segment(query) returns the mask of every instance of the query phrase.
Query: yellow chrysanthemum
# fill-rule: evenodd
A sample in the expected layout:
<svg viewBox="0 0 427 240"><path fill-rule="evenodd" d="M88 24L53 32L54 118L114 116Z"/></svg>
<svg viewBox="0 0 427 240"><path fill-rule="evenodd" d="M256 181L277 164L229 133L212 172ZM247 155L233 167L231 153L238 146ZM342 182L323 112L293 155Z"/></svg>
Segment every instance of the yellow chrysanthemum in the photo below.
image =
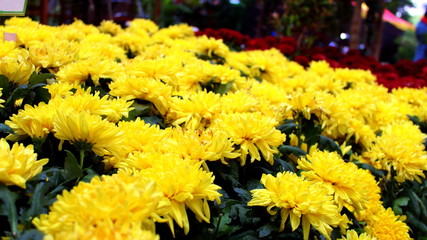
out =
<svg viewBox="0 0 427 240"><path fill-rule="evenodd" d="M222 163L227 164L224 158L232 159L240 156L240 153L236 152L233 146L234 143L230 140L224 132L217 130L212 130L210 129L202 131L198 130L186 130L179 128L169 129L168 133L165 137L169 140L163 142L163 147L165 152L175 153L183 159L194 161L196 162L213 161L221 160Z"/></svg>
<svg viewBox="0 0 427 240"><path fill-rule="evenodd" d="M383 169L388 171L388 178L392 177L392 171L396 174L395 178L399 183L408 180L421 182L421 179L425 177L424 171L427 171L427 156L423 142L425 137L418 127L409 122L397 122L386 127L380 136L377 137L374 144L373 143L369 150L362 153L363 160L376 168Z"/></svg>
<svg viewBox="0 0 427 240"><path fill-rule="evenodd" d="M143 31L147 34L151 34L150 35L156 32L159 28L156 23L151 20L147 19L138 18L131 20L128 27L126 30L130 32L137 33L141 33L139 32Z"/></svg>
<svg viewBox="0 0 427 240"><path fill-rule="evenodd" d="M52 82L47 85L43 87L47 89L48 89L49 92L51 96L51 99L57 98L57 97L61 98L65 98L73 95L74 93L70 90L75 89L79 89L76 91L82 91L81 86L79 85L72 84L65 82L60 83L56 82Z"/></svg>
<svg viewBox="0 0 427 240"><path fill-rule="evenodd" d="M0 58L4 57L8 55L13 52L16 48L16 42L12 41L0 41Z"/></svg>
<svg viewBox="0 0 427 240"><path fill-rule="evenodd" d="M151 60L153 59L144 59L140 57L137 57L125 65L126 74L133 76L140 77L150 77L155 79L159 81L165 82L167 84L173 85L177 79L177 75L181 69L180 59L173 57L162 58Z"/></svg>
<svg viewBox="0 0 427 240"><path fill-rule="evenodd" d="M252 162L256 160L261 160L260 152L266 161L273 165L273 155L278 152L277 147L285 142L286 135L281 133L280 131L275 128L277 123L274 119L264 116L259 113L235 113L233 114L224 114L219 116L215 121L213 128L224 131L236 145L239 145L241 154L240 158L242 167L244 164L245 166L247 155L250 154Z"/></svg>
<svg viewBox="0 0 427 240"><path fill-rule="evenodd" d="M53 132L53 117L56 113L58 106L55 102L50 102L46 104L42 102L36 106L26 105L25 104L24 109L20 109L17 114L13 114L10 118L10 120L6 120L5 124L12 128L15 134L9 134L7 137L8 140L18 141L28 136L34 139L42 139L46 137L49 133Z"/></svg>
<svg viewBox="0 0 427 240"><path fill-rule="evenodd" d="M153 34L153 40L157 42L159 41L163 43L163 39L167 38L170 39L183 38L190 37L194 37L194 35L195 35L193 30L189 25L181 23L181 24L172 25L166 28L163 28Z"/></svg>
<svg viewBox="0 0 427 240"><path fill-rule="evenodd" d="M79 59L87 59L96 58L100 60L120 61L122 62L126 60L127 59L126 52L123 48L119 46L109 42L95 42L97 43L89 42L84 42L80 44L78 56Z"/></svg>
<svg viewBox="0 0 427 240"><path fill-rule="evenodd" d="M60 112L58 111L54 117L53 125L54 124L55 137L61 140L62 142L66 140L77 146L81 150L91 150L96 154L100 156L117 154L121 152L121 145L123 141L122 135L123 134L118 127L97 115L92 115L87 112L80 112L68 111ZM88 145L90 149L86 149Z"/></svg>
<svg viewBox="0 0 427 240"><path fill-rule="evenodd" d="M221 99L221 112L226 113L233 113L254 112L257 108L257 106L258 102L256 98L245 91L237 91L233 93L228 93L222 96Z"/></svg>
<svg viewBox="0 0 427 240"><path fill-rule="evenodd" d="M365 228L366 233L370 234L371 236L376 238L379 240L408 240L412 239L409 234L410 229L404 221L405 217L400 216L396 216L391 208L386 209L382 207L382 208L373 215L369 217L366 221L367 225Z"/></svg>
<svg viewBox="0 0 427 240"><path fill-rule="evenodd" d="M170 107L170 111L167 117L172 124L176 126L184 124L184 128L193 129L193 130L206 127L210 124L216 114L220 113L220 95L215 93L211 92L202 91L197 93L191 94L182 98L175 97L171 98Z"/></svg>
<svg viewBox="0 0 427 240"><path fill-rule="evenodd" d="M118 24L111 20L105 20L101 21L99 28L101 32L109 34L113 36L118 34L119 33L123 31L122 27Z"/></svg>
<svg viewBox="0 0 427 240"><path fill-rule="evenodd" d="M11 57L5 56L7 57L0 58L0 75L4 75L8 78L10 82L15 83L19 85L27 84L28 80L31 75L35 70L35 66L27 59L27 57L20 55L16 56L18 57Z"/></svg>
<svg viewBox="0 0 427 240"><path fill-rule="evenodd" d="M219 204L221 194L217 191L221 188L213 183L214 177L212 173L202 170L198 164L193 164L192 162L183 160L179 158L166 158L161 161L157 161L152 167L134 173L146 179L153 179L157 184L157 188L170 202L170 207L168 215L164 216L168 221L170 228L174 233L173 220L180 227L184 229L185 234L189 233L190 227L186 209L187 207L194 213L198 221L210 222L210 210L207 202L216 200Z"/></svg>
<svg viewBox="0 0 427 240"><path fill-rule="evenodd" d="M164 207L167 206L167 202L163 201L162 194L156 190L156 184L152 181L145 181L138 177L122 172L111 176L94 177L90 183L81 182L70 191L65 190L62 194L57 197L57 201L53 203L48 214L42 214L33 220L33 224L43 233L57 237L70 234L72 239L76 236L87 236L87 232L91 232L99 236L104 236L104 239L131 239L132 235L142 236L141 230L148 230L154 232L154 221L161 220L158 213L162 213Z"/></svg>
<svg viewBox="0 0 427 240"><path fill-rule="evenodd" d="M42 171L42 167L48 162L48 158L37 160L37 155L34 151L33 145L29 145L25 147L24 144L14 143L12 147L8 144L6 140L2 138L0 141L0 182L6 185L15 185L25 189L26 187L26 181L38 174Z"/></svg>
<svg viewBox="0 0 427 240"><path fill-rule="evenodd" d="M89 77L94 82L95 86L100 84L99 81L100 78L108 79L112 79L116 78L119 74L123 72L122 66L113 61L109 60L101 60L93 58L91 59L81 60L64 66L60 68L56 75L58 82L67 82L73 84L83 84L87 81Z"/></svg>
<svg viewBox="0 0 427 240"><path fill-rule="evenodd" d="M195 53L199 55L204 56L211 58L216 56L220 57L225 58L230 51L228 47L228 46L223 43L222 39L218 39L210 38L204 35L203 36L195 39L194 41L195 45L194 45L192 50L196 52Z"/></svg>
<svg viewBox="0 0 427 240"><path fill-rule="evenodd" d="M172 93L172 87L161 82L161 81L151 77L140 77L122 76L114 80L109 86L111 90L110 94L114 96L122 97L126 99L136 99L145 100L153 103L157 109L161 114L165 114L167 110L168 106L168 100Z"/></svg>
<svg viewBox="0 0 427 240"><path fill-rule="evenodd" d="M297 168L303 170L301 174L311 181L321 183L324 187L328 189L328 193L332 194L339 208L342 208L345 204L349 204L358 211L363 209L370 199L365 190L366 186L360 183L365 183L361 177L369 177L374 180L373 176L362 172L367 170L359 169L354 163L347 163L335 152L315 151L298 160L298 164Z"/></svg>
<svg viewBox="0 0 427 240"><path fill-rule="evenodd" d="M78 44L74 42L64 41L66 40L56 41L52 41L46 42L33 42L29 47L29 58L32 63L38 68L57 68L69 63L77 59L78 49Z"/></svg>
<svg viewBox="0 0 427 240"><path fill-rule="evenodd" d="M273 83L279 83L289 77L290 72L287 72L287 68L286 66L288 62L285 56L281 54L278 50L273 48L268 50L258 50L243 52L231 53L227 56L226 60L228 65L243 72L243 73L260 81L264 80Z"/></svg>
<svg viewBox="0 0 427 240"><path fill-rule="evenodd" d="M363 233L359 235L357 233L355 230L348 230L345 237L338 239L339 240L377 240L377 238L373 237L366 233Z"/></svg>
<svg viewBox="0 0 427 240"><path fill-rule="evenodd" d="M280 212L281 218L280 231L284 230L287 219L290 218L291 227L293 231L297 229L302 221L302 225L304 240L309 240L310 224L329 240L332 231L332 227L336 227L342 222L343 218L339 213L339 209L335 204L332 197L325 188L318 184L314 184L291 172L279 173L275 176L263 174L261 182L266 189L255 189L251 191L252 195L252 200L247 204L250 206L265 206L270 214L274 215L278 212L272 209L277 207Z"/></svg>
<svg viewBox="0 0 427 240"><path fill-rule="evenodd" d="M149 36L147 35L143 36L134 34L127 32L121 32L119 33L113 37L112 42L117 45L123 48L126 52L130 52L134 54L135 55L137 55L143 52L145 48L149 43Z"/></svg>
<svg viewBox="0 0 427 240"><path fill-rule="evenodd" d="M74 95L63 98L57 98L50 100L64 109L72 109L78 112L85 111L89 111L91 114L104 116L107 117L107 120L113 122L117 122L123 117L127 117L129 113L133 108L131 106L133 102L120 98L116 99L106 95L101 98L98 91L93 94L90 94L90 89L86 90L86 91L78 88Z"/></svg>

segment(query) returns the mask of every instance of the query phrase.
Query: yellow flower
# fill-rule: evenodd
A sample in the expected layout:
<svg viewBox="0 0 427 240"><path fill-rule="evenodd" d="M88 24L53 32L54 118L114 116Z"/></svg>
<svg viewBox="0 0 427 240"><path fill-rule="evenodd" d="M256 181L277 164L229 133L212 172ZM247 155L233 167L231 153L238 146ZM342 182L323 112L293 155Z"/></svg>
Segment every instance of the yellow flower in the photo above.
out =
<svg viewBox="0 0 427 240"><path fill-rule="evenodd" d="M142 31L146 33L146 34L150 34L150 35L156 32L159 28L156 23L151 20L147 19L138 18L134 19L130 22L128 27L126 30L130 32L136 33L140 33Z"/></svg>
<svg viewBox="0 0 427 240"><path fill-rule="evenodd" d="M78 44L74 42L71 42L63 40L52 40L47 42L33 42L29 47L29 59L38 69L43 68L51 68L55 69L71 62L77 59L78 49Z"/></svg>
<svg viewBox="0 0 427 240"><path fill-rule="evenodd" d="M202 130L186 130L178 127L178 128L169 129L168 133L165 137L169 140L163 141L163 148L165 152L175 153L183 159L194 161L196 162L213 161L221 160L222 163L227 164L224 158L232 159L240 156L240 153L236 152L233 146L234 143L230 140L224 132L219 130L213 130L209 129L201 131Z"/></svg>
<svg viewBox="0 0 427 240"><path fill-rule="evenodd" d="M26 187L26 181L38 174L42 171L42 167L48 162L48 158L37 160L37 155L33 149L33 145L29 145L25 147L23 144L14 143L12 147L8 144L6 140L2 138L0 141L0 182L5 184L9 186L11 185L15 185L25 189Z"/></svg>
<svg viewBox="0 0 427 240"><path fill-rule="evenodd" d="M127 32L121 32L119 33L113 37L112 42L116 45L120 46L121 47L127 52L129 51L136 55L142 53L147 45L149 44L149 36L147 35L143 36L134 34Z"/></svg>
<svg viewBox="0 0 427 240"><path fill-rule="evenodd" d="M221 97L221 112L226 113L236 113L251 112L255 112L258 103L257 99L245 91L240 91L240 90L233 93L228 93L226 94Z"/></svg>
<svg viewBox="0 0 427 240"><path fill-rule="evenodd" d="M10 120L6 120L5 123L6 124L13 129L16 134L9 134L6 139L16 141L20 140L28 136L34 139L41 139L46 137L49 133L53 132L53 117L56 113L59 106L52 101L47 104L42 102L36 106L26 105L25 104L24 109L20 109L17 114L13 114L10 118Z"/></svg>
<svg viewBox="0 0 427 240"><path fill-rule="evenodd" d="M93 82L95 86L100 85L99 80L101 78L108 79L113 79L119 75L123 70L121 66L117 63L111 60L101 60L94 58L90 59L82 60L71 63L60 68L56 75L58 82L67 82L73 84L85 84L89 77Z"/></svg>
<svg viewBox="0 0 427 240"><path fill-rule="evenodd" d="M104 20L102 21L101 22L99 28L101 32L106 33L107 33L113 36L123 31L122 27L118 24L111 20Z"/></svg>
<svg viewBox="0 0 427 240"><path fill-rule="evenodd" d="M374 177L366 172L366 170L359 169L354 163L347 163L335 152L314 151L309 153L305 158L299 159L297 168L303 170L301 174L311 181L320 183L327 189L329 193L333 195L336 202L340 209L346 204L350 205L358 211L363 209L370 200L365 190L367 186L361 183L366 183L365 178L371 178L371 180L375 182Z"/></svg>
<svg viewBox="0 0 427 240"><path fill-rule="evenodd" d="M172 93L172 87L169 86L154 78L150 77L140 77L122 76L115 79L109 86L111 90L110 94L114 96L122 97L126 99L139 99L148 101L153 103L154 105L161 114L166 114L169 103L168 105L168 100Z"/></svg>
<svg viewBox="0 0 427 240"><path fill-rule="evenodd" d="M95 42L97 43L89 42L84 42L80 44L78 56L79 59L87 59L96 58L100 60L120 61L124 61L127 59L126 52L123 48L112 43L108 42Z"/></svg>
<svg viewBox="0 0 427 240"><path fill-rule="evenodd" d="M0 74L4 75L8 78L10 82L15 83L19 85L27 84L28 80L31 75L35 70L35 66L23 55L19 55L16 57L11 57L7 56L2 58L0 58Z"/></svg>
<svg viewBox="0 0 427 240"><path fill-rule="evenodd" d="M143 236L142 230L155 231L154 221L162 220L159 215L168 204L162 200L162 194L156 190L156 184L152 181L145 181L136 176L131 176L123 172L110 176L94 177L90 183L81 182L70 191L64 190L61 195L57 196L57 200L50 208L48 214L42 214L33 220L33 224L44 233L55 237L71 235L71 239L92 233L104 239L132 239L131 236Z"/></svg>
<svg viewBox="0 0 427 240"><path fill-rule="evenodd" d="M66 140L77 146L81 150L91 150L96 154L100 156L109 155L115 155L121 152L123 137L122 139L123 132L116 126L114 124L102 119L101 116L91 114L87 112L64 111L60 112L58 111L54 117L53 123L54 125L55 137L61 140L61 142ZM82 149L87 144L89 145L90 149Z"/></svg>
<svg viewBox="0 0 427 240"><path fill-rule="evenodd" d="M0 58L4 57L8 55L13 52L16 48L16 42L12 41L0 41Z"/></svg>
<svg viewBox="0 0 427 240"><path fill-rule="evenodd" d="M127 101L121 98L115 99L107 95L106 95L101 98L99 96L99 92L95 92L94 94L90 94L90 89L87 90L77 89L74 95L63 98L57 98L50 100L57 103L61 108L66 109L72 109L78 112L84 111L88 111L92 114L106 116L108 121L114 122L118 122L122 117L127 117L129 112L133 109L131 106L133 102L131 101Z"/></svg>
<svg viewBox="0 0 427 240"><path fill-rule="evenodd" d="M223 43L222 39L218 39L210 38L204 35L195 40L194 42L195 44L191 50L195 51L196 54L209 57L210 58L217 56L219 57L226 58L227 55L230 51L228 47L228 46Z"/></svg>
<svg viewBox="0 0 427 240"><path fill-rule="evenodd" d="M375 214L371 216L366 220L367 225L364 230L373 237L377 238L379 240L387 240L391 239L408 240L412 239L409 234L409 228L404 221L405 218L401 216L396 216L391 208L386 209L382 207Z"/></svg>
<svg viewBox="0 0 427 240"><path fill-rule="evenodd" d="M280 131L275 128L277 123L274 119L264 116L259 113L236 113L232 114L225 114L221 115L216 119L212 128L224 131L231 139L235 144L240 146L240 151L241 155L240 158L242 167L246 162L247 155L250 154L252 163L255 160L261 160L260 151L265 160L271 164L274 162L273 155L278 152L277 147L285 142L286 135L281 133Z"/></svg>
<svg viewBox="0 0 427 240"><path fill-rule="evenodd" d="M357 233L355 230L348 230L345 237L338 239L339 240L377 240L377 238L373 237L372 237L368 234L367 233L363 233L359 235Z"/></svg>
<svg viewBox="0 0 427 240"><path fill-rule="evenodd" d="M293 231L299 227L302 219L302 225L304 240L308 240L311 225L329 240L332 231L332 227L337 227L343 219L339 213L339 209L335 204L332 197L325 188L318 184L314 184L295 174L290 172L279 173L275 176L263 174L261 182L266 189L255 189L251 191L252 195L252 200L247 204L250 206L265 206L270 214L274 215L278 212L272 209L276 207L279 209L281 217L280 231L284 230L287 219L290 218L291 226Z"/></svg>
<svg viewBox="0 0 427 240"><path fill-rule="evenodd" d="M396 176L393 176L399 183L408 180L421 182L421 179L425 177L424 171L427 171L427 156L423 142L425 135L420 131L418 127L409 122L396 122L386 127L380 136L377 137L374 144L366 151L362 153L363 160L376 168L382 169L388 171L388 178L392 177L392 172L395 172Z"/></svg>
<svg viewBox="0 0 427 240"><path fill-rule="evenodd" d="M170 107L170 111L167 117L170 122L172 122L172 125L176 126L184 124L184 128L193 129L201 129L205 127L209 126L215 115L219 113L220 109L220 95L215 93L211 92L202 91L197 93L191 94L188 96L184 96L181 98L175 97L171 98Z"/></svg>
<svg viewBox="0 0 427 240"><path fill-rule="evenodd" d="M195 35L193 30L189 25L181 23L181 24L172 25L166 28L163 28L153 34L153 40L157 42L158 41L163 42L164 38L174 39L179 38L194 37L194 35Z"/></svg>
<svg viewBox="0 0 427 240"><path fill-rule="evenodd" d="M216 200L219 204L221 194L217 191L221 188L213 183L214 177L211 172L207 172L201 169L198 164L193 164L192 162L183 160L179 158L165 158L158 161L150 168L145 169L135 173L143 178L153 180L157 183L157 188L170 202L169 214L163 217L168 218L168 223L172 232L174 232L173 221L180 227L184 229L185 234L189 233L190 227L186 209L187 207L194 213L198 221L210 222L210 210L207 202Z"/></svg>

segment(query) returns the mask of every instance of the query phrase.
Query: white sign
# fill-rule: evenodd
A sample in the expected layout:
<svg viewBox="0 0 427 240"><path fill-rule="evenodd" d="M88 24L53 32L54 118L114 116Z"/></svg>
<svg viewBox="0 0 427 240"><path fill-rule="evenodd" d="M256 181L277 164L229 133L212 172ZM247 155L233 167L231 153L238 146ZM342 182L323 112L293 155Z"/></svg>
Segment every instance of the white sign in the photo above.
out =
<svg viewBox="0 0 427 240"><path fill-rule="evenodd" d="M25 15L25 12L27 4L27 0L0 0L0 15L6 16L17 15Z"/></svg>

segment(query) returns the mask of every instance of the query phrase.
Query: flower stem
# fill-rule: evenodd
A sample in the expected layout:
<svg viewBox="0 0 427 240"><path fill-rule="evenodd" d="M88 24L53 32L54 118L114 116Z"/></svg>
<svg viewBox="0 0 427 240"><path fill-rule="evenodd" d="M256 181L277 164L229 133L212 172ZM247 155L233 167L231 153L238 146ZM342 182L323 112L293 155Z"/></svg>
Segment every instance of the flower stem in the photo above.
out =
<svg viewBox="0 0 427 240"><path fill-rule="evenodd" d="M85 152L82 148L79 152L80 154L80 168L83 169L83 165L84 161Z"/></svg>

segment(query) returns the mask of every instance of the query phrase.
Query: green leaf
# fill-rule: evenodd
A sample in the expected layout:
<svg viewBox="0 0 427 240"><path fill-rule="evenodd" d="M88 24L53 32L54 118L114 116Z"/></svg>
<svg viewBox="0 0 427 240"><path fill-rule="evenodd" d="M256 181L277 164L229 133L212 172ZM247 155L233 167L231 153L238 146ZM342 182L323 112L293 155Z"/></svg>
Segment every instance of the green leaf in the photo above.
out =
<svg viewBox="0 0 427 240"><path fill-rule="evenodd" d="M246 202L249 202L251 199L252 198L250 192L244 189L240 188L236 188L238 187L234 188L234 190L240 198Z"/></svg>
<svg viewBox="0 0 427 240"><path fill-rule="evenodd" d="M231 81L230 81L225 84L220 84L216 92L222 95L226 93L231 90L232 86L233 86L234 80L233 80Z"/></svg>
<svg viewBox="0 0 427 240"><path fill-rule="evenodd" d="M8 94L9 94L11 85L8 78L4 75L0 75L0 87L2 90L2 96L6 96L7 99Z"/></svg>
<svg viewBox="0 0 427 240"><path fill-rule="evenodd" d="M75 156L69 151L66 150L66 154L64 165L64 174L65 180L69 180L77 178L82 176L83 175L83 171L79 165L77 160Z"/></svg>
<svg viewBox="0 0 427 240"><path fill-rule="evenodd" d="M291 134L294 130L298 129L299 125L294 122L292 121L294 120L285 120L285 123L277 127L277 129L281 131L283 133L287 134L287 135Z"/></svg>
<svg viewBox="0 0 427 240"><path fill-rule="evenodd" d="M36 95L35 99L34 104L39 104L41 102L48 103L51 98L51 94L50 94L48 89L42 87L38 87L33 90Z"/></svg>
<svg viewBox="0 0 427 240"><path fill-rule="evenodd" d="M358 162L354 163L360 168L369 170L373 176L374 175L375 177L382 178L383 178L385 174L384 175L384 171L380 170L377 169L372 166L372 165L364 163Z"/></svg>
<svg viewBox="0 0 427 240"><path fill-rule="evenodd" d="M3 123L0 123L0 132L3 133L15 134L15 133L12 128L7 125Z"/></svg>
<svg viewBox="0 0 427 240"><path fill-rule="evenodd" d="M269 223L267 224L266 224L257 229L259 235L257 235L261 238L266 237L271 234L271 232L277 231L277 226L276 228L273 224Z"/></svg>
<svg viewBox="0 0 427 240"><path fill-rule="evenodd" d="M151 116L147 116L141 117L142 121L143 119L145 123L148 123L152 125L158 125L162 128L165 128L166 127L163 121L164 120L159 117L155 115L149 115Z"/></svg>
<svg viewBox="0 0 427 240"><path fill-rule="evenodd" d="M44 236L44 234L40 231L36 229L31 229L29 230L21 231L16 239L17 240L27 240L31 239L32 240L42 240Z"/></svg>
<svg viewBox="0 0 427 240"><path fill-rule="evenodd" d="M326 136L320 135L319 143L318 148L321 150L326 150L332 152L334 151L338 153L342 156L342 152L339 145L334 141Z"/></svg>
<svg viewBox="0 0 427 240"><path fill-rule="evenodd" d="M0 183L0 199L2 203L1 205L0 203L0 214L8 217L9 222L12 234L12 235L16 235L18 231L18 216L16 207L15 203L19 196L17 193L10 191L8 187L2 183Z"/></svg>
<svg viewBox="0 0 427 240"><path fill-rule="evenodd" d="M7 100L5 104L5 106L13 107L16 100L23 98L25 98L27 94L31 91L28 85L26 84L18 86L14 91L13 91L11 95Z"/></svg>
<svg viewBox="0 0 427 240"><path fill-rule="evenodd" d="M227 239L231 240L259 240L258 234L253 230L247 230L243 232L236 235L232 236Z"/></svg>
<svg viewBox="0 0 427 240"><path fill-rule="evenodd" d="M393 207L392 207L394 212L398 215L402 215L403 214L401 206L407 206L410 199L409 197L401 197L396 199L393 202Z"/></svg>
<svg viewBox="0 0 427 240"><path fill-rule="evenodd" d="M32 87L37 84L42 84L46 85L47 83L47 79L50 79L55 77L55 75L50 73L46 73L38 74L35 72L33 72L29 79L29 86Z"/></svg>
<svg viewBox="0 0 427 240"><path fill-rule="evenodd" d="M295 146L286 145L282 145L278 147L278 149L283 155L287 155L292 154L299 158L300 157L307 155L307 153L303 150L302 149Z"/></svg>

